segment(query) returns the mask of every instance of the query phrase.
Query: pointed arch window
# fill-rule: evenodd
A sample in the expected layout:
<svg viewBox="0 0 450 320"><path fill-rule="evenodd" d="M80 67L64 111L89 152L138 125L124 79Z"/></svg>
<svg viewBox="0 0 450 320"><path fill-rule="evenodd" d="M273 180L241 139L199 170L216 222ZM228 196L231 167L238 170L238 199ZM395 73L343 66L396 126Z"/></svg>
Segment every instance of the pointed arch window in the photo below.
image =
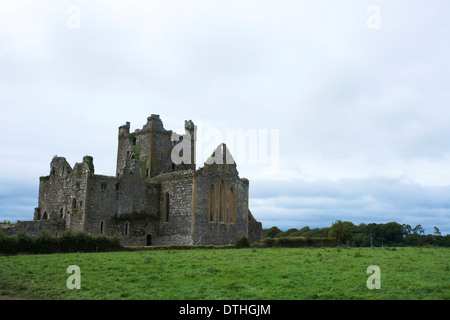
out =
<svg viewBox="0 0 450 320"><path fill-rule="evenodd" d="M215 221L216 205L216 189L214 185L211 185L210 189L209 198L209 220L210 222L214 222Z"/></svg>
<svg viewBox="0 0 450 320"><path fill-rule="evenodd" d="M229 201L230 209L230 223L235 223L236 221L236 196L234 187L231 187L230 192L230 197Z"/></svg>
<svg viewBox="0 0 450 320"><path fill-rule="evenodd" d="M219 222L226 222L227 199L227 192L225 183L223 180L220 182L219 195L220 197Z"/></svg>

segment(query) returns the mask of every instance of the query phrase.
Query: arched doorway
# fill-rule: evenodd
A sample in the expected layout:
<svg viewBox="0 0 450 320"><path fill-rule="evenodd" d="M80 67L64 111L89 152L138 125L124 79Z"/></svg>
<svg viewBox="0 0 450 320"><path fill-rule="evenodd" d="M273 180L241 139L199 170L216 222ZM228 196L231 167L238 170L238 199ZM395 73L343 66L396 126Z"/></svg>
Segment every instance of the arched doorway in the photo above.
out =
<svg viewBox="0 0 450 320"><path fill-rule="evenodd" d="M151 234L147 234L146 237L146 246L151 246L152 244L152 236Z"/></svg>

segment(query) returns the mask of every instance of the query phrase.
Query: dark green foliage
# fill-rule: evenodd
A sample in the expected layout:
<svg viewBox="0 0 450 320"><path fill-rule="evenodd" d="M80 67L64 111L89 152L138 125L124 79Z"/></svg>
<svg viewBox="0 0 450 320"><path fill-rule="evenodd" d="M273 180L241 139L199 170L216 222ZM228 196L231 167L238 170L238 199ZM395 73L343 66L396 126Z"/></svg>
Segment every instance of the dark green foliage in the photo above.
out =
<svg viewBox="0 0 450 320"><path fill-rule="evenodd" d="M263 229L263 240L258 243L259 246L267 247L280 246L292 247L315 246L333 246L340 245L361 247L402 246L433 246L450 247L450 235L443 236L439 234L437 226L434 234L423 235L423 228L419 225L413 228L409 225L392 222L378 224L374 223L354 225L352 222L337 220L331 227L310 229L308 226L298 229L292 228L284 232L275 226L269 229Z"/></svg>
<svg viewBox="0 0 450 320"><path fill-rule="evenodd" d="M33 253L43 253L43 254L56 252L59 251L59 240L48 232L44 232L40 234L34 239L34 248Z"/></svg>
<svg viewBox="0 0 450 320"><path fill-rule="evenodd" d="M37 236L31 236L23 232L18 233L17 235L5 236L0 233L0 254L35 253L33 254L40 253L44 254L48 253L67 252L93 252L106 251L121 250L120 240L116 237L111 238L104 235L92 235L82 232L67 231L59 237L52 236L51 234L44 232Z"/></svg>
<svg viewBox="0 0 450 320"><path fill-rule="evenodd" d="M329 237L331 238L335 238L336 240L339 244L348 244L353 237L353 231L355 226L352 222L338 220L334 223L333 223L329 231Z"/></svg>
<svg viewBox="0 0 450 320"><path fill-rule="evenodd" d="M18 232L16 236L16 247L19 249L24 251L25 252L33 252L34 250L34 238L33 238L28 234L24 232Z"/></svg>
<svg viewBox="0 0 450 320"><path fill-rule="evenodd" d="M277 238L267 238L253 244L256 247L264 248L273 247L296 248L309 247L334 247L338 245L335 239L327 238L301 238L297 237L297 238L291 237L293 238L285 237L281 237Z"/></svg>
<svg viewBox="0 0 450 320"><path fill-rule="evenodd" d="M4 236L2 232L0 232L0 253L9 254L16 253L17 249L17 237L15 236Z"/></svg>
<svg viewBox="0 0 450 320"><path fill-rule="evenodd" d="M244 236L237 238L234 242L234 246L237 248L249 248L250 246L250 242L248 238Z"/></svg>
<svg viewBox="0 0 450 320"><path fill-rule="evenodd" d="M301 236L301 232L298 230L294 228L291 228L284 232L279 233L275 236L278 237L297 237Z"/></svg>
<svg viewBox="0 0 450 320"><path fill-rule="evenodd" d="M113 215L111 221L114 223L118 223L128 221L150 220L155 221L159 221L160 217L159 212L157 214L145 212L146 211L139 211L141 212L136 212L118 215L117 213Z"/></svg>
<svg viewBox="0 0 450 320"><path fill-rule="evenodd" d="M269 229L264 229L263 232L263 237L266 238L273 238L277 236L279 234L283 232L279 229L280 228L273 226L275 227L273 227Z"/></svg>

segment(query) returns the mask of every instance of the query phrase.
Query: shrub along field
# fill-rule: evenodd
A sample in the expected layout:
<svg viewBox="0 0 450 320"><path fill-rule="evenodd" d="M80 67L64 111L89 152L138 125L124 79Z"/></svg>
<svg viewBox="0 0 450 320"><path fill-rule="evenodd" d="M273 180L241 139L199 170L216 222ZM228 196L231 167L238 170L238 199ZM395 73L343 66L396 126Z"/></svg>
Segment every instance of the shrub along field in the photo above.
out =
<svg viewBox="0 0 450 320"><path fill-rule="evenodd" d="M18 296L30 299L175 299L200 299L204 300L231 299L291 300L301 299L427 299L450 300L450 249L421 247L381 248L271 248L164 250L76 253L0 256L0 295ZM69 265L77 265L81 270L80 289L68 289L66 283L71 274L66 272ZM366 271L371 264L380 267L380 289L368 289L367 281L371 274Z"/></svg>

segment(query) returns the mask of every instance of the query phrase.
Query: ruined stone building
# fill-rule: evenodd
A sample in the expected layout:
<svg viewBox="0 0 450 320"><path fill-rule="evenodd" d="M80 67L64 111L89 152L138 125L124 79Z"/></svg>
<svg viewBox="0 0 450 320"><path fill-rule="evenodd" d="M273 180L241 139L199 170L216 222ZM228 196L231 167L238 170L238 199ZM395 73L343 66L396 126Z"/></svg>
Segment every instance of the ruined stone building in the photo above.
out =
<svg viewBox="0 0 450 320"><path fill-rule="evenodd" d="M142 129L131 132L129 122L119 128L116 176L95 175L93 157L86 156L72 168L65 158L55 156L50 165L50 175L40 178L38 206L35 210L33 221L18 221L14 231L25 230L33 235L45 230L60 235L64 230L83 231L92 234L102 234L120 237L123 245L203 244L231 244L237 237L246 236L251 241L259 240L262 236L262 227L249 212L249 180L240 178L235 164L225 144L220 144L202 168L196 169L195 158L195 127L192 121L185 121L186 134L181 136L165 129L158 115L151 115ZM185 161L173 161L173 154ZM179 148L182 143L190 148Z"/></svg>

